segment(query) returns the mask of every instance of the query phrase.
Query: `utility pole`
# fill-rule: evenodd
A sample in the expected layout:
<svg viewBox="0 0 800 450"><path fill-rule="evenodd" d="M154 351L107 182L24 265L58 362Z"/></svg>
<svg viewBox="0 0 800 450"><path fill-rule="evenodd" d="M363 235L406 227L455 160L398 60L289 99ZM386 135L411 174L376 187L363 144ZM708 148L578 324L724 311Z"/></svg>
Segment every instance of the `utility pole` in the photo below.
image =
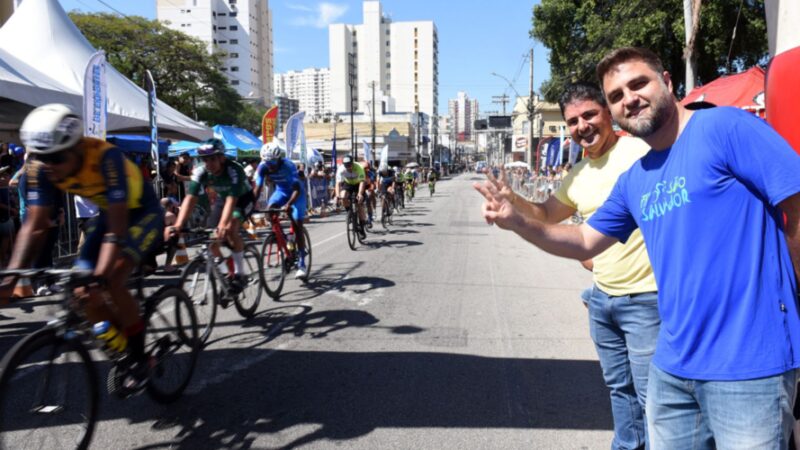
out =
<svg viewBox="0 0 800 450"><path fill-rule="evenodd" d="M434 128L434 135L433 146L429 153L430 157L429 167L433 170L433 165L434 153L437 149L438 133L438 127L437 116L434 115L432 124ZM440 154L440 161L442 159Z"/></svg>
<svg viewBox="0 0 800 450"><path fill-rule="evenodd" d="M506 104L510 101L508 95L504 94L500 96L492 96L492 103L498 104L502 104L502 109L503 113L502 113L505 117L506 113Z"/></svg>
<svg viewBox="0 0 800 450"><path fill-rule="evenodd" d="M351 136L351 156L355 162L357 156L355 143L354 122L354 112L356 101L354 95L354 91L356 83L355 64L355 54L349 51L348 55L349 77L350 101Z"/></svg>
<svg viewBox="0 0 800 450"><path fill-rule="evenodd" d="M376 151L376 134L375 111L376 107L375 100L375 81L371 81L372 94L371 121L372 143L372 160L374 166Z"/></svg>
<svg viewBox="0 0 800 450"><path fill-rule="evenodd" d="M534 149L533 141L534 141L533 123L534 115L534 70L533 47L531 47L529 57L530 80L529 87L529 98L527 108L529 124L529 139L528 153L527 151L525 160L528 165L530 165Z"/></svg>
<svg viewBox="0 0 800 450"><path fill-rule="evenodd" d="M421 158L421 151L420 147L421 139L421 118L419 112L419 105L417 102L415 105L415 111L417 122L417 124L415 136L415 140L416 162L419 163Z"/></svg>

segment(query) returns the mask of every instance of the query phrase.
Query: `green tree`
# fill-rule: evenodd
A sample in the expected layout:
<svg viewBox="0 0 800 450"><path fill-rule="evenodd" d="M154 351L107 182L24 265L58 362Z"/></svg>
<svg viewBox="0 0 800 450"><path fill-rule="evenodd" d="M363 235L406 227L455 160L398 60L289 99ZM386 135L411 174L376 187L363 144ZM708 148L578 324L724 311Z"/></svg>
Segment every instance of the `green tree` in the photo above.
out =
<svg viewBox="0 0 800 450"><path fill-rule="evenodd" d="M639 46L649 48L658 54L671 74L679 96L684 95L685 62L683 58L684 35L683 0L542 0L541 4L533 8L532 28L530 35L544 44L550 51L551 78L541 86L541 92L547 101L555 102L565 86L573 80L596 80L594 69L603 56L612 49L624 46ZM767 39L764 6L764 0L707 0L702 3L700 24L694 50L697 63L696 82L705 83L721 75L758 64L764 65L767 60ZM736 24L740 4L742 5L735 38L731 47L732 31Z"/></svg>
<svg viewBox="0 0 800 450"><path fill-rule="evenodd" d="M117 70L136 84L144 88L144 70L150 70L156 83L158 98L189 117L211 124L227 124L244 125L239 119L249 119L248 111L252 114L251 107L244 105L240 96L229 84L228 78L217 68L222 67L222 53L209 54L205 42L168 28L160 22L136 16L123 17L104 13L81 13L73 11L68 15L94 47L105 50L108 62Z"/></svg>

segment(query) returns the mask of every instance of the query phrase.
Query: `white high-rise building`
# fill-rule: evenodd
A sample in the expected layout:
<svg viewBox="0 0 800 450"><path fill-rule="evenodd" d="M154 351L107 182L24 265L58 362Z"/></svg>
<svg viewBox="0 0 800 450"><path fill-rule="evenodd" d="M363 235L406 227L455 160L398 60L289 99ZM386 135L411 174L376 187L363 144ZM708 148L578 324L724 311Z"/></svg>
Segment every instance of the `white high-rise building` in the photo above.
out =
<svg viewBox="0 0 800 450"><path fill-rule="evenodd" d="M451 133L454 133L456 141L471 141L474 121L478 119L479 111L478 101L475 99L469 99L468 95L464 92L458 92L456 99L449 100L448 105L449 113L451 120Z"/></svg>
<svg viewBox="0 0 800 450"><path fill-rule="evenodd" d="M376 103L382 112L391 102L396 112L417 112L432 116L438 116L438 43L437 30L433 21L395 22L382 13L380 1L363 1L363 23L354 25L344 24L329 25L330 98L332 110L336 113L350 112L352 99L356 112L370 113L374 85ZM437 121L426 120L433 130ZM354 85L352 98L350 92L350 83ZM393 99L386 103L386 97Z"/></svg>
<svg viewBox="0 0 800 450"><path fill-rule="evenodd" d="M285 73L275 73L273 91L276 96L285 96L299 101L299 109L306 112L306 119L311 121L318 120L331 115L330 94L330 70L326 68L310 68L300 71L289 71Z"/></svg>
<svg viewBox="0 0 800 450"><path fill-rule="evenodd" d="M273 63L272 20L268 0L156 0L157 18L169 27L200 39L207 44L209 52L223 54L222 58L223 64L220 68L227 76L231 85L243 98L256 100L266 105L271 105L273 101L272 85Z"/></svg>

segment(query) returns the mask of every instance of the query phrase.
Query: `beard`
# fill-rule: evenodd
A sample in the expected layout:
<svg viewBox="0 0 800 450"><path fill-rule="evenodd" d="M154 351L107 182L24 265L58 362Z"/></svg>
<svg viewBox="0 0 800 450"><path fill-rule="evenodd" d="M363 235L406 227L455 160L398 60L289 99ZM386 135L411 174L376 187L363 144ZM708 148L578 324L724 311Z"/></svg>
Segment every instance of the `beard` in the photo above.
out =
<svg viewBox="0 0 800 450"><path fill-rule="evenodd" d="M672 103L671 95L665 85L663 87L663 94L649 104L649 114L644 115L640 115L634 118L628 118L618 121L618 125L624 130L634 136L643 138L650 136L660 129L669 119Z"/></svg>

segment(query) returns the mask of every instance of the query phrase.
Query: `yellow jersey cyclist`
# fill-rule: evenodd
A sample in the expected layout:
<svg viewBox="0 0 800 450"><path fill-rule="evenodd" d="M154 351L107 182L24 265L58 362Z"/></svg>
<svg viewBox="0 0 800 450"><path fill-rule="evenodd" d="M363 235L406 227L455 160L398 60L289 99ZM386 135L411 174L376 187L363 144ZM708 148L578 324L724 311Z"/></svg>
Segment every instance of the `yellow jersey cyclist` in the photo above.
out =
<svg viewBox="0 0 800 450"><path fill-rule="evenodd" d="M342 202L346 210L350 205L350 195L355 194L357 203L356 206L359 219L359 223L358 232L362 239L366 239L366 234L363 227L366 220L366 216L363 205L365 196L366 182L366 175L363 167L359 164L354 164L353 158L349 155L343 157L341 166L337 169L335 189L335 194Z"/></svg>
<svg viewBox="0 0 800 450"><path fill-rule="evenodd" d="M87 224L85 239L76 263L77 267L93 271L97 281L77 294L85 300L85 317L93 324L107 321L127 337L127 345L120 344L114 350L127 352L133 359L130 369L131 378L123 382L126 389L140 389L146 382L150 366L145 359L144 342L144 324L138 305L126 286L129 277L140 261L160 245L163 227L163 212L152 186L145 182L139 168L125 157L121 150L102 140L82 136L83 123L66 105L50 104L35 108L22 123L20 136L30 155L26 164L28 214L15 243L10 269L28 268L40 251L49 227L52 209L64 192L83 196L99 206L100 213ZM17 280L7 276L0 287L0 299L7 299ZM115 345L124 340L114 340Z"/></svg>
<svg viewBox="0 0 800 450"><path fill-rule="evenodd" d="M212 207L205 226L216 229L215 238L226 241L231 246L234 270L232 287L238 291L243 290L248 281L243 255L244 243L240 231L241 223L252 211L255 201L249 182L242 166L226 157L224 145L219 139L213 138L200 144L197 150L197 155L203 163L193 170L188 186L187 194L182 203L175 225L167 228L166 233L168 237L174 236L186 225L203 187L209 187L216 192L216 200ZM215 241L210 247L213 254L217 257L221 257L219 246Z"/></svg>

